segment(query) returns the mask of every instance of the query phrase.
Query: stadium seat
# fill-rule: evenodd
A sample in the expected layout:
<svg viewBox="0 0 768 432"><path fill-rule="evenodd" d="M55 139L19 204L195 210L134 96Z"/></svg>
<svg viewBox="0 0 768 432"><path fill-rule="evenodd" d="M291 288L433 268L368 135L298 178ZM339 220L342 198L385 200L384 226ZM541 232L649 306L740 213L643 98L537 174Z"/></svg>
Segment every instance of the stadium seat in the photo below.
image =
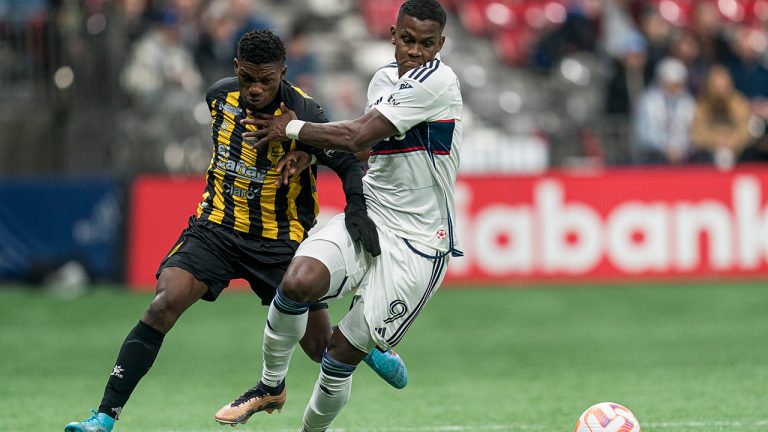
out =
<svg viewBox="0 0 768 432"><path fill-rule="evenodd" d="M484 0L470 0L462 3L458 10L458 16L463 28L475 35L487 35L489 30L485 21L485 6L487 2Z"/></svg>
<svg viewBox="0 0 768 432"><path fill-rule="evenodd" d="M384 38L389 37L389 30L391 25L395 23L401 2L401 0L363 0L360 5L360 9L366 23L368 32L373 35Z"/></svg>
<svg viewBox="0 0 768 432"><path fill-rule="evenodd" d="M530 29L526 27L519 27L502 31L495 35L493 42L495 50L500 59L506 64L510 66L522 66L526 65L529 53L529 50L535 39L535 33Z"/></svg>
<svg viewBox="0 0 768 432"><path fill-rule="evenodd" d="M751 0L746 3L745 11L746 15L745 20L747 24L754 25L758 25L768 23L768 0Z"/></svg>

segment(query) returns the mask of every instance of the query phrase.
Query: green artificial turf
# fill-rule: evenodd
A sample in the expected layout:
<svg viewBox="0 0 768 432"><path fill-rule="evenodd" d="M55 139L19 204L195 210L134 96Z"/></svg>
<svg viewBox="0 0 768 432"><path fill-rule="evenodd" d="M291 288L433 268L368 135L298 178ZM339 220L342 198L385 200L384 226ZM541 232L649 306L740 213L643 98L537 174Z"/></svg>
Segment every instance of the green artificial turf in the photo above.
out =
<svg viewBox="0 0 768 432"><path fill-rule="evenodd" d="M409 367L410 383L404 391L390 388L363 364L356 372L350 402L332 426L334 431L571 431L579 414L592 404L608 400L623 404L634 412L645 432L768 431L768 285L757 283L704 283L656 286L552 286L532 288L441 289L431 301L397 349ZM0 431L61 431L67 422L85 418L98 403L122 340L138 320L152 297L129 293L114 287L101 287L73 300L11 287L0 287ZM253 294L226 291L216 303L199 303L187 312L166 338L159 357L126 406L115 432L227 431L212 420L213 413L258 381L261 365L261 338L266 312ZM256 414L240 431L299 431L304 408L320 369L297 348L287 380L288 401L282 414ZM346 311L346 300L331 305L335 321Z"/></svg>

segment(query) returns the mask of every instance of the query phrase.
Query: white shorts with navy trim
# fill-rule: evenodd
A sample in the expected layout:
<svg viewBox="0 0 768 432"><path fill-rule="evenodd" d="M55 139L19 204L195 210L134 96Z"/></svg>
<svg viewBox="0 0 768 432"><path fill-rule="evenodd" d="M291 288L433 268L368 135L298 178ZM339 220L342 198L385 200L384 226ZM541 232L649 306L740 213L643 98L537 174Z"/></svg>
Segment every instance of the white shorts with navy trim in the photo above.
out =
<svg viewBox="0 0 768 432"><path fill-rule="evenodd" d="M356 294L360 299L339 324L339 328L351 343L361 350L367 352L375 345L385 350L399 343L409 328L441 283L447 270L448 256L421 246L410 244L384 227L378 227L381 255L373 258L359 246L353 243L344 224L344 214L339 214L303 242L296 252L296 256L307 256L317 259L325 264L331 275L331 282L323 301L339 298L357 288Z"/></svg>

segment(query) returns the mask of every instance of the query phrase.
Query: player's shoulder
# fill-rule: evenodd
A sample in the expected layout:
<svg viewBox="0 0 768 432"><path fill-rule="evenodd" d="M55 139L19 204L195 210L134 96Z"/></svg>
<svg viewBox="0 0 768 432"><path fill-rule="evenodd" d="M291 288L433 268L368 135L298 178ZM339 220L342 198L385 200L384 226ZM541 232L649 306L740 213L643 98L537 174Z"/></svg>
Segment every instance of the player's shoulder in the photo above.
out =
<svg viewBox="0 0 768 432"><path fill-rule="evenodd" d="M288 107L296 113L298 118L307 121L322 122L327 121L323 108L307 93L299 87L294 85L286 80L281 83L281 97Z"/></svg>
<svg viewBox="0 0 768 432"><path fill-rule="evenodd" d="M304 103L307 101L313 101L314 99L308 93L298 86L295 85L289 81L283 80L281 84L282 88L284 92L284 97L294 100L302 101Z"/></svg>
<svg viewBox="0 0 768 432"><path fill-rule="evenodd" d="M440 87L456 82L457 77L452 68L439 59L434 59L417 68L411 70L404 75L403 79L414 81L429 87Z"/></svg>
<svg viewBox="0 0 768 432"><path fill-rule="evenodd" d="M459 86L459 79L450 67L438 59L435 59L405 73L400 79L398 88L402 91L407 91L411 88L417 89L421 89L423 94L451 96L457 97L461 94L461 90Z"/></svg>
<svg viewBox="0 0 768 432"><path fill-rule="evenodd" d="M439 59L435 59L425 63L422 65L405 73L405 78L411 79L423 83L430 81L438 81L452 78L456 76L452 68Z"/></svg>
<svg viewBox="0 0 768 432"><path fill-rule="evenodd" d="M218 97L223 96L231 92L239 90L236 77L228 77L219 80L212 84L208 89L206 93L206 98L210 99Z"/></svg>
<svg viewBox="0 0 768 432"><path fill-rule="evenodd" d="M396 82L398 79L398 67L396 62L391 62L376 70L372 78L372 81L383 81Z"/></svg>

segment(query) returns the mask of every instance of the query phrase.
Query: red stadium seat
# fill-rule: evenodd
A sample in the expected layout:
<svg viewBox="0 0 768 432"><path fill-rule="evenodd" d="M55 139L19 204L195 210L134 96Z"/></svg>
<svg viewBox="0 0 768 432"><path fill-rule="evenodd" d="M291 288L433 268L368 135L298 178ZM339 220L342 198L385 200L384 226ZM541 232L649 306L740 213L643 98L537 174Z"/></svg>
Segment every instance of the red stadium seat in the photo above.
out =
<svg viewBox="0 0 768 432"><path fill-rule="evenodd" d="M511 66L523 66L527 64L530 48L535 39L535 33L526 27L519 27L519 28L501 31L495 37L493 42L496 53L505 63Z"/></svg>
<svg viewBox="0 0 768 432"><path fill-rule="evenodd" d="M768 0L749 0L745 8L746 10L746 23L753 25L758 25L762 23L768 23Z"/></svg>
<svg viewBox="0 0 768 432"><path fill-rule="evenodd" d="M362 14L366 22L367 28L370 34L380 37L389 37L389 32L390 26L396 22L397 15L401 4L401 0L364 0L360 6Z"/></svg>
<svg viewBox="0 0 768 432"><path fill-rule="evenodd" d="M476 35L486 35L489 29L487 27L485 23L485 5L486 1L480 0L472 0L464 2L459 8L458 11L459 18L462 25L469 32Z"/></svg>
<svg viewBox="0 0 768 432"><path fill-rule="evenodd" d="M660 14L664 18L668 21L677 26L686 26L690 24L695 5L693 0L655 0Z"/></svg>

